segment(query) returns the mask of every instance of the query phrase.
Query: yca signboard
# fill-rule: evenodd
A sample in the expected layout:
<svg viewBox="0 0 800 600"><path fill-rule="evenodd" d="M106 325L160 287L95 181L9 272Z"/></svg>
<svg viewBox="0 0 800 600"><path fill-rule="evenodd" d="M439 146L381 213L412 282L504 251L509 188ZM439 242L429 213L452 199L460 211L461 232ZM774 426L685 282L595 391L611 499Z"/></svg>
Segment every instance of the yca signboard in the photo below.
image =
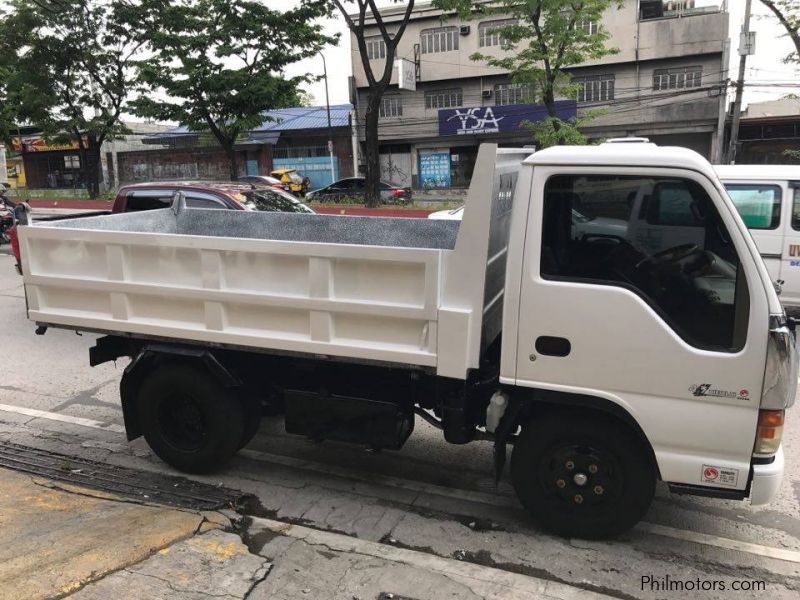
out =
<svg viewBox="0 0 800 600"><path fill-rule="evenodd" d="M521 125L524 121L537 122L547 117L547 111L543 104L518 104L512 105L471 107L438 110L439 135L480 135L519 132ZM556 115L563 120L567 120L576 116L577 105L576 101L556 101Z"/></svg>

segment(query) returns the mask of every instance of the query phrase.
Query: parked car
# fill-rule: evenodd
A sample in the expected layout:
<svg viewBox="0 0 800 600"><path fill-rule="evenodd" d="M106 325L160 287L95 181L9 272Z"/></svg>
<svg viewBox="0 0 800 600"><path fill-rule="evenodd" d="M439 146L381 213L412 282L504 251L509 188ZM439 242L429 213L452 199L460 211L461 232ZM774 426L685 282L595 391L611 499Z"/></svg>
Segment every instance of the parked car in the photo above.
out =
<svg viewBox="0 0 800 600"><path fill-rule="evenodd" d="M321 202L332 201L338 201L348 198L359 199L365 197L366 187L365 177L352 177L337 181L325 187L318 189L307 194L306 198ZM388 204L409 204L412 200L413 194L411 188L399 186L395 184L381 181L380 186L381 202Z"/></svg>
<svg viewBox="0 0 800 600"><path fill-rule="evenodd" d="M278 169L271 172L272 177L289 186L289 191L297 195L304 196L310 191L311 184L309 177L304 177L295 169L290 169Z"/></svg>
<svg viewBox="0 0 800 600"><path fill-rule="evenodd" d="M314 212L285 191L270 187L254 187L253 184L228 182L163 182L137 184L121 187L118 193L112 209L113 213L141 211L171 206L173 193L180 190L186 195L186 204L188 208L224 209L239 210L260 210L284 212Z"/></svg>
<svg viewBox="0 0 800 600"><path fill-rule="evenodd" d="M187 208L266 211L271 212L314 213L312 209L287 192L271 187L256 187L252 184L229 182L156 182L127 185L119 189L110 213L123 213L166 208L171 206L173 196L177 190L185 194ZM16 269L21 275L22 267L19 242L15 226L10 232L10 239L13 253L16 259ZM84 215L55 216L36 220L61 220ZM103 214L108 211L99 211L91 214Z"/></svg>
<svg viewBox="0 0 800 600"><path fill-rule="evenodd" d="M253 185L257 187L271 187L289 192L291 191L289 184L284 183L277 178L270 176L262 175L252 176L254 175L240 176L238 182L245 183Z"/></svg>

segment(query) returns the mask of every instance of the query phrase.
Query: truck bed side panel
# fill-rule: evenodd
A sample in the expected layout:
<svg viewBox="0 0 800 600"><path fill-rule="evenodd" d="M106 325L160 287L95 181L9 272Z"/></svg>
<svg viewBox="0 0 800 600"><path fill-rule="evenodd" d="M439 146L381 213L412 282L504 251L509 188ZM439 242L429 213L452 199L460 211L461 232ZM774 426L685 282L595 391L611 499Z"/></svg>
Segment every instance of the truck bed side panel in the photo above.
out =
<svg viewBox="0 0 800 600"><path fill-rule="evenodd" d="M167 226L155 227L152 233L75 228L73 223L70 227L32 226L21 228L29 318L38 322L88 329L364 359L427 366L436 365L436 334L441 248L403 248L174 234ZM156 219L152 216L117 215L100 219Z"/></svg>

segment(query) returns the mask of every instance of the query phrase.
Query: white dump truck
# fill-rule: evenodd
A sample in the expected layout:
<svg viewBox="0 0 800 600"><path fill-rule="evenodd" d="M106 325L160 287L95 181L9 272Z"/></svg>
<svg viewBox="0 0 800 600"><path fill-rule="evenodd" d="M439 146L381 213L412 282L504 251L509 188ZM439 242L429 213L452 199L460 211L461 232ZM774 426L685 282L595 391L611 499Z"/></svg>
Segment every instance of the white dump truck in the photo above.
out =
<svg viewBox="0 0 800 600"><path fill-rule="evenodd" d="M481 145L462 220L433 220L222 211L186 208L179 193L169 209L37 223L19 228L28 314L43 334L49 326L103 334L89 353L91 365L131 356L121 382L121 402L129 440L143 435L156 454L179 470L203 473L220 467L253 437L266 404L284 410L286 431L318 439L344 440L376 449L400 449L420 418L440 428L447 443L494 443L498 478L502 474L507 445L512 445L510 475L522 505L545 527L562 535L595 538L624 532L645 514L659 478L677 492L765 503L777 492L783 469L781 442L784 412L794 401L798 374L793 321L787 321L758 250L710 164L687 149L616 143L590 147L555 147L528 156L522 151ZM638 227L630 227L631 206L647 198Z"/></svg>

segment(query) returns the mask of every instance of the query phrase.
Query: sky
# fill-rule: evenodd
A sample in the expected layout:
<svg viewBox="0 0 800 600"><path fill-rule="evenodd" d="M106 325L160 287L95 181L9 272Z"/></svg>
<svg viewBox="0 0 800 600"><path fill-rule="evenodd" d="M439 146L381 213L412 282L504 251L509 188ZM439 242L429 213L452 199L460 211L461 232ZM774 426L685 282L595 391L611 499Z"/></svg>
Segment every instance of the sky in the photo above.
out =
<svg viewBox="0 0 800 600"><path fill-rule="evenodd" d="M781 59L789 53L793 47L777 20L759 0L752 0L752 14L750 29L756 32L756 55L748 57L747 64L744 104L775 99L791 93L800 95L800 71L782 63ZM324 22L326 32L332 34L338 32L343 33L338 47L329 47L323 51L330 70L329 75L330 103L335 104L349 102L347 79L352 73L350 37L343 18L337 13L333 18ZM745 0L728 0L727 4L730 15L731 59L729 77L735 79L738 72L738 33L741 29L744 16ZM295 63L287 72L291 75L306 73L323 75L322 59L317 57ZM325 105L325 83L321 81L307 87L317 105ZM300 0L269 0L270 7L284 10L298 4ZM724 0L697 0L697 6L720 5ZM395 4L392 0L376 0L379 7ZM782 87L773 87L780 82ZM354 7L352 2L345 6Z"/></svg>

